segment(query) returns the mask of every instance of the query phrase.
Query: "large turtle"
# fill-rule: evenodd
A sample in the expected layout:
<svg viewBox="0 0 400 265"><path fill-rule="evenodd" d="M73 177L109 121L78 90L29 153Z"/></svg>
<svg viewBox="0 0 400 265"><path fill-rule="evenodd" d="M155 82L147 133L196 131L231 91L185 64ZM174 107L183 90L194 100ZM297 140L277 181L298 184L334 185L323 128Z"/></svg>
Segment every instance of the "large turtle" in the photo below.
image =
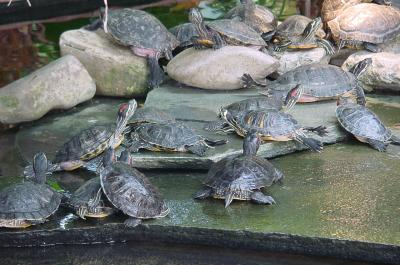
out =
<svg viewBox="0 0 400 265"><path fill-rule="evenodd" d="M307 137L304 132L307 131L315 132L322 136L327 134L326 127L322 126L314 127L304 127L298 124L294 117L287 113L282 112L275 109L272 109L244 111L235 117L228 110L221 108L221 115L225 120L235 131L240 136L244 137L251 131L255 131L263 140L282 141L287 141L294 140L310 148L312 151L321 152L323 148L322 142L313 138Z"/></svg>
<svg viewBox="0 0 400 265"><path fill-rule="evenodd" d="M265 41L269 41L275 33L277 26L277 19L275 15L268 8L261 5L257 5L251 0L240 0L240 3L235 7L230 10L224 17L228 19L238 19L246 24L252 28L262 36Z"/></svg>
<svg viewBox="0 0 400 265"><path fill-rule="evenodd" d="M365 3L361 3L350 7L346 9L336 18L328 22L328 26L331 31L333 39L337 42L339 49L343 47L357 48L364 48L373 52L379 52L380 50L377 45L385 42L397 36L400 32L400 10L390 6Z"/></svg>
<svg viewBox="0 0 400 265"><path fill-rule="evenodd" d="M152 185L143 173L140 172L125 162L114 162L114 150L111 148L106 151L103 161L104 168L100 172L100 179L102 188L109 201L118 209L130 217L130 218L125 221L126 226L133 227L139 224L142 219L161 218L169 214L169 209L157 188Z"/></svg>
<svg viewBox="0 0 400 265"><path fill-rule="evenodd" d="M375 149L382 152L386 150L388 145L391 144L400 145L400 139L392 134L391 130L385 126L376 114L363 105L364 99L360 99L360 97L364 97L364 93L357 93L357 91L350 91L339 97L338 104L336 111L336 115L339 122L344 129L356 137L359 141L367 143Z"/></svg>
<svg viewBox="0 0 400 265"><path fill-rule="evenodd" d="M284 91L273 91L269 97L261 96L263 97L254 97L235 102L224 107L221 107L226 109L234 116L238 116L241 112L249 110L267 109L271 108L280 110L289 111L296 103L300 97L302 93L302 88L300 85L296 85L295 87L288 92ZM222 131L227 132L232 131L231 127L219 116L219 120L206 123L203 128L208 131Z"/></svg>
<svg viewBox="0 0 400 265"><path fill-rule="evenodd" d="M363 90L362 85L358 80L358 77L364 73L368 66L372 64L372 60L368 58L361 61L352 68L350 72L345 71L339 67L333 65L319 64L317 63L308 65L300 66L279 76L275 81L265 84L261 84L254 81L249 75L244 75L243 80L247 86L255 85L261 87L267 87L266 91L261 93L267 95L277 90L289 91L295 85L300 84L303 89L301 96L298 102L312 102L325 100L336 99L342 94L353 89Z"/></svg>
<svg viewBox="0 0 400 265"><path fill-rule="evenodd" d="M244 46L252 46L258 48L266 47L266 43L256 31L242 22L237 20L225 19L217 20L205 23L201 14L197 8L192 8L189 13L189 20L195 27L198 35L191 37L195 48L212 48L216 49L221 47L226 44Z"/></svg>
<svg viewBox="0 0 400 265"><path fill-rule="evenodd" d="M137 152L141 149L145 149L153 151L182 152L190 152L200 156L204 156L206 151L210 147L227 143L227 140L212 140L200 135L191 128L184 124L179 122L174 123L162 124L144 124L136 128L137 129L130 134L130 139L128 139L129 150L132 152Z"/></svg>
<svg viewBox="0 0 400 265"><path fill-rule="evenodd" d="M54 190L46 184L46 177L48 166L48 162L44 153L38 153L34 155L33 164L33 170L34 174L27 181L10 186L4 189L0 193L0 227L17 228L25 228L29 226L46 222L48 217L55 213L61 202L62 195Z"/></svg>
<svg viewBox="0 0 400 265"><path fill-rule="evenodd" d="M206 181L203 183L206 187L196 193L193 198L200 199L204 199L208 197L212 197L220 199L225 199L225 207L229 206L233 199L238 200L249 200L256 203L263 204L272 204L276 201L270 196L265 195L261 191L262 188L271 186L274 182L279 181L283 178L283 173L265 159L256 155L261 141L255 132L250 132L243 141L243 154L238 156L233 156L227 157L212 165L208 172Z"/></svg>
<svg viewBox="0 0 400 265"><path fill-rule="evenodd" d="M121 45L130 47L133 53L138 56L147 58L150 73L149 78L149 87L151 88L158 87L160 83L164 80L164 73L158 63L158 59L165 57L169 60L172 58L172 52L179 44L178 40L166 28L156 17L144 11L128 8L111 10L108 15L107 31L112 38L114 40Z"/></svg>
<svg viewBox="0 0 400 265"><path fill-rule="evenodd" d="M100 155L106 148L111 147L116 148L122 143L124 136L125 128L129 119L134 113L137 107L137 103L134 99L126 103L121 104L117 116L117 122L115 127L113 124L101 125L96 125L82 131L74 136L59 149L55 155L53 171L65 170L68 171L84 166L90 167L90 164L95 163L96 160L92 160ZM29 176L29 170L26 170Z"/></svg>
<svg viewBox="0 0 400 265"><path fill-rule="evenodd" d="M332 45L328 40L323 39L316 36L317 32L322 25L322 21L320 17L318 17L308 23L306 27L301 32L301 23L297 23L296 19L291 20L286 23L278 29L277 34L273 37L274 49L276 51L281 51L287 49L308 49L312 48L321 47L325 50L328 55L331 55L335 53L335 50ZM294 31L290 31L291 28Z"/></svg>

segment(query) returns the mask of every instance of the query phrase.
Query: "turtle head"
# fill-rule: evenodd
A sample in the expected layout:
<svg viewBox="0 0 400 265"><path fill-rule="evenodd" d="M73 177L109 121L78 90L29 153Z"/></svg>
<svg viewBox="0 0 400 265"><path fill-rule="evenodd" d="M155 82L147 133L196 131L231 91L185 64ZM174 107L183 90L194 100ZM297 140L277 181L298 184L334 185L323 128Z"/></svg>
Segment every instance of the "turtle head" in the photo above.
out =
<svg viewBox="0 0 400 265"><path fill-rule="evenodd" d="M372 58L366 58L354 65L349 71L354 74L357 78L361 76L367 69L371 64L372 66Z"/></svg>
<svg viewBox="0 0 400 265"><path fill-rule="evenodd" d="M362 88L363 87L357 86L356 88L349 91L348 91L340 96L337 102L337 105L354 104L358 104L364 106L366 105L366 100L364 92Z"/></svg>
<svg viewBox="0 0 400 265"><path fill-rule="evenodd" d="M125 163L129 165L132 165L132 158L129 152L130 151L125 150L123 151L122 151L118 159L118 161Z"/></svg>
<svg viewBox="0 0 400 265"><path fill-rule="evenodd" d="M33 167L34 177L31 179L35 182L40 184L44 184L46 181L46 175L48 171L48 161L46 156L45 153L41 152L34 154L33 163Z"/></svg>
<svg viewBox="0 0 400 265"><path fill-rule="evenodd" d="M220 110L220 117L226 120L226 122L227 122L232 125L237 124L237 122L234 116L225 108L221 107Z"/></svg>
<svg viewBox="0 0 400 265"><path fill-rule="evenodd" d="M321 17L318 17L312 20L312 21L308 23L302 34L303 40L305 40L315 35L316 31L320 28L322 24L322 20Z"/></svg>
<svg viewBox="0 0 400 265"><path fill-rule="evenodd" d="M288 92L284 100L282 109L283 111L287 111L291 109L297 102L300 98L303 92L303 87L299 84L298 84Z"/></svg>
<svg viewBox="0 0 400 265"><path fill-rule="evenodd" d="M195 25L199 25L203 23L203 17L199 9L197 8L191 8L189 12L189 21Z"/></svg>
<svg viewBox="0 0 400 265"><path fill-rule="evenodd" d="M104 168L111 165L116 161L115 153L115 149L110 147L109 148L108 147L104 153L102 161L102 167Z"/></svg>
<svg viewBox="0 0 400 265"><path fill-rule="evenodd" d="M246 155L256 155L258 150L261 143L261 140L259 136L255 130L252 130L248 132L243 142L243 154Z"/></svg>
<svg viewBox="0 0 400 265"><path fill-rule="evenodd" d="M117 115L117 121L115 135L115 141L118 142L118 140L123 133L127 124L128 120L132 117L137 108L137 104L136 100L132 99L128 103L124 103L120 105ZM111 146L115 146L115 143L111 143Z"/></svg>

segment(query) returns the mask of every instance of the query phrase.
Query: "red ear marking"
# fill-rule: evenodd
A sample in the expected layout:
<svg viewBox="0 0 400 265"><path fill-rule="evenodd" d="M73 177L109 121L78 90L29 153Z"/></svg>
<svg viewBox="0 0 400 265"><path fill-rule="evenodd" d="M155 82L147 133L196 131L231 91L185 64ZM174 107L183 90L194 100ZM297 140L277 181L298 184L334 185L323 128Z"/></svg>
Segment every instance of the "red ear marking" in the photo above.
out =
<svg viewBox="0 0 400 265"><path fill-rule="evenodd" d="M124 111L128 108L128 104L126 103L124 103L120 105L119 112L126 112Z"/></svg>

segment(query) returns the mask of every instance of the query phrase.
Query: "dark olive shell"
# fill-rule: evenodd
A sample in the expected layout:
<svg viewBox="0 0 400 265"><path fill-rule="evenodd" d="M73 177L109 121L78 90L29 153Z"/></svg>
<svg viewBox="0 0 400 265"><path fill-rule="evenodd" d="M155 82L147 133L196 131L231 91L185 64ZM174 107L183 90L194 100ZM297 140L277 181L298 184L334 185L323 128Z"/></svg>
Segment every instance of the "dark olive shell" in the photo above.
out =
<svg viewBox="0 0 400 265"><path fill-rule="evenodd" d="M143 123L164 123L175 122L175 118L170 114L160 109L153 107L143 107L145 108L141 108L137 109L132 117L128 122L129 124L133 124L137 125Z"/></svg>
<svg viewBox="0 0 400 265"><path fill-rule="evenodd" d="M271 108L278 109L278 110L282 108L283 102L283 95L287 94L286 93L282 93L282 95L281 99L279 99L272 97L256 97L243 100L236 102L233 103L225 107L224 108L228 110L233 116L235 116L244 111L252 110L267 109Z"/></svg>
<svg viewBox="0 0 400 265"><path fill-rule="evenodd" d="M185 47L192 45L192 37L197 36L198 36L197 30L196 29L192 23L185 23L176 26L170 29L170 31L177 39L180 43L180 45L178 46Z"/></svg>
<svg viewBox="0 0 400 265"><path fill-rule="evenodd" d="M312 21L311 19L305 16L299 15L294 15L287 18L279 25L277 27L276 35L279 36L283 36L289 38L289 39L294 36L300 36L303 32L308 24ZM325 33L322 29L318 29L316 33L316 36L320 38L324 38L326 34Z"/></svg>

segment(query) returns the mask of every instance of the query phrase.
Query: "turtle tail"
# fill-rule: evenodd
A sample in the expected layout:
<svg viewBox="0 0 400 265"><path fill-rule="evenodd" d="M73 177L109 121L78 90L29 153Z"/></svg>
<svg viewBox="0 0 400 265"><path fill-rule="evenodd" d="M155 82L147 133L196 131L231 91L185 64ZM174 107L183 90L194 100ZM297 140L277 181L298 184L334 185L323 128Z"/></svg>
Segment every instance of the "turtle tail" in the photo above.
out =
<svg viewBox="0 0 400 265"><path fill-rule="evenodd" d="M323 149L323 144L321 141L311 138L309 138L303 135L297 134L296 133L294 140L301 143L306 146L311 150L315 152L321 152Z"/></svg>

